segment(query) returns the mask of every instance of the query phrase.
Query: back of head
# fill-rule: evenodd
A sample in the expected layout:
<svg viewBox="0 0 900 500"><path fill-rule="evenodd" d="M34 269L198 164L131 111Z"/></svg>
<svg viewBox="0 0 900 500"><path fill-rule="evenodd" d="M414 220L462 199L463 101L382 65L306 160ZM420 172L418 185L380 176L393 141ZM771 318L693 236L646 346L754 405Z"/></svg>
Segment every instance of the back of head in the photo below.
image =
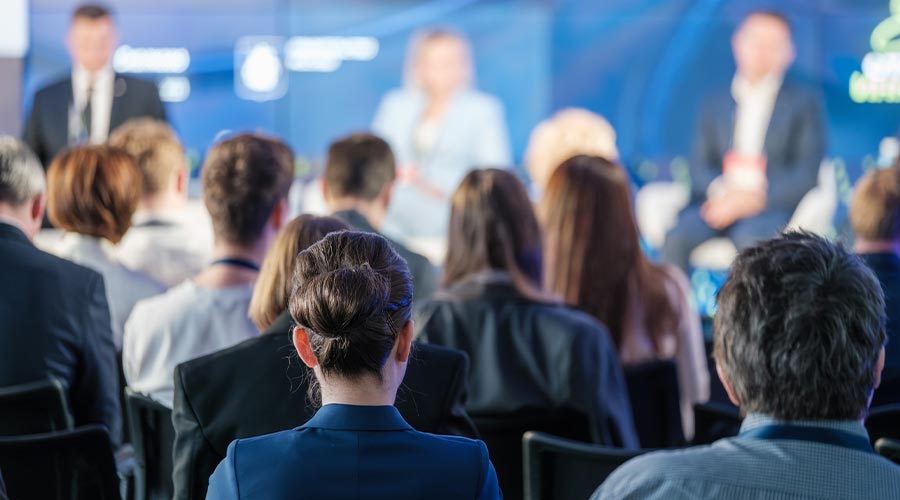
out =
<svg viewBox="0 0 900 500"><path fill-rule="evenodd" d="M214 145L208 153L202 169L203 198L211 218L216 239L237 245L251 245L261 237L267 222L277 204L287 197L293 178L293 154L290 148L280 140L255 134L241 134Z"/></svg>
<svg viewBox="0 0 900 500"><path fill-rule="evenodd" d="M143 178L143 191L146 196L163 192L168 188L177 174L187 169L184 150L173 130L167 123L149 118L137 118L128 121L116 129L109 137L108 145L124 150L130 154L141 171Z"/></svg>
<svg viewBox="0 0 900 500"><path fill-rule="evenodd" d="M413 286L408 266L383 237L369 233L344 231L332 233L297 256L289 307L292 318L297 325L306 329L312 349L325 377L336 376L351 379L373 374L381 380L381 370L388 358L400 330L411 318Z"/></svg>
<svg viewBox="0 0 900 500"><path fill-rule="evenodd" d="M131 220L139 202L142 190L142 175L127 152L107 146L81 146L65 150L56 157L48 169L47 178L48 189L47 210L49 219L55 226L72 232L106 239L113 243L118 243L131 225Z"/></svg>
<svg viewBox="0 0 900 500"><path fill-rule="evenodd" d="M543 299L540 289L542 258L541 234L532 207L524 186L511 172L498 169L473 170L463 179L452 198L446 261L444 269L443 286L450 286L476 273L494 270L508 273L519 292L532 299Z"/></svg>
<svg viewBox="0 0 900 500"><path fill-rule="evenodd" d="M249 314L260 331L268 329L278 316L286 311L291 290L291 280L297 255L323 238L329 233L350 229L346 223L334 217L324 217L304 214L295 218L284 226L264 259L254 290L249 307Z"/></svg>
<svg viewBox="0 0 900 500"><path fill-rule="evenodd" d="M539 123L531 133L525 155L525 162L529 175L537 185L544 187L557 167L566 160L577 155L586 155L599 156L615 162L619 156L616 144L616 132L606 119L585 109L575 108L568 108L560 111L550 118Z"/></svg>
<svg viewBox="0 0 900 500"><path fill-rule="evenodd" d="M45 187L44 173L39 160L24 143L10 136L0 136L0 203L14 207L20 206L32 200L44 191Z"/></svg>
<svg viewBox="0 0 900 500"><path fill-rule="evenodd" d="M95 3L85 3L77 6L72 12L71 20L81 19L93 21L114 17L111 9L103 4Z"/></svg>
<svg viewBox="0 0 900 500"><path fill-rule="evenodd" d="M358 133L341 138L330 145L324 173L330 196L336 198L351 197L369 201L377 198L383 191L385 187L395 179L395 158L389 145L382 139L369 133Z"/></svg>
<svg viewBox="0 0 900 500"><path fill-rule="evenodd" d="M873 242L893 242L900 239L900 165L896 165L890 168L868 172L860 179L855 187L850 209L850 220L853 230L857 237Z"/></svg>
<svg viewBox="0 0 900 500"><path fill-rule="evenodd" d="M873 390L879 355L886 339L884 301L880 283L863 262L840 245L808 233L788 232L740 252L734 263L731 275L718 294L718 309L715 319L715 358L745 412L759 412L780 420L857 420L864 416Z"/></svg>

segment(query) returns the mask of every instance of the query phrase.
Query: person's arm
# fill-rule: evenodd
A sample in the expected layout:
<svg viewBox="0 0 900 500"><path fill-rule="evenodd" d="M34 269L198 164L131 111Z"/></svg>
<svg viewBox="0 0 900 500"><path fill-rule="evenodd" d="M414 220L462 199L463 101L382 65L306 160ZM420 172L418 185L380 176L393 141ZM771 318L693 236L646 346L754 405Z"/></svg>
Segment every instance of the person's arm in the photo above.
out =
<svg viewBox="0 0 900 500"><path fill-rule="evenodd" d="M176 434L173 452L173 466L174 500L193 500L205 498L210 475L215 471L222 458L214 449L205 436L186 389L184 365L178 365L174 373L174 403L172 419Z"/></svg>
<svg viewBox="0 0 900 500"><path fill-rule="evenodd" d="M488 451L486 446L482 441L478 441L481 467L480 468L480 473L478 493L476 498L479 500L489 500L502 499L502 493L500 489L498 480L495 469L489 457Z"/></svg>
<svg viewBox="0 0 900 500"><path fill-rule="evenodd" d="M456 357L459 361L455 366L451 382L448 388L446 398L442 407L444 409L443 416L436 430L436 434L454 435L468 437L476 439L480 437L476 427L465 410L468 393L469 358L464 352L459 351L460 356Z"/></svg>
<svg viewBox="0 0 900 500"><path fill-rule="evenodd" d="M806 193L817 185L818 171L825 154L826 144L822 107L817 96L808 95L798 118L796 137L791 138L791 147L794 149L791 162L784 165L767 165L768 185L767 207L792 213Z"/></svg>
<svg viewBox="0 0 900 500"><path fill-rule="evenodd" d="M572 363L570 369L569 397L573 407L588 415L593 439L597 443L631 449L637 449L639 445L624 376L615 347L607 331L598 323L594 329L582 328L572 347Z"/></svg>
<svg viewBox="0 0 900 500"><path fill-rule="evenodd" d="M707 103L701 109L698 119L690 164L691 186L691 203L701 203L707 199L707 190L714 179L722 174L723 151L716 141L718 131L715 116L716 109L711 103Z"/></svg>
<svg viewBox="0 0 900 500"><path fill-rule="evenodd" d="M236 440L229 445L226 456L216 468L209 480L209 486L207 491L206 498L215 500L232 498L236 499L240 498L235 468L236 452L238 441Z"/></svg>
<svg viewBox="0 0 900 500"><path fill-rule="evenodd" d="M108 305L102 276L91 271L85 290L86 301L79 326L81 342L80 357L76 378L72 388L73 411L76 425L83 425L89 423L98 423L107 426L113 446L118 446L122 438L122 426L119 393L119 380Z"/></svg>

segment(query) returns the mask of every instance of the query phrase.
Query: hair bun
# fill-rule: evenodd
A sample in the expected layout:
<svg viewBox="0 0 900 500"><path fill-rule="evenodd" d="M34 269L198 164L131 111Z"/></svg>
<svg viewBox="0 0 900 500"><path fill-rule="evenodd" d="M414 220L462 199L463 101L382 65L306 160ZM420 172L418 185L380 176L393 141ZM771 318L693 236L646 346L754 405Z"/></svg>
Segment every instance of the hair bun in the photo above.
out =
<svg viewBox="0 0 900 500"><path fill-rule="evenodd" d="M377 318L379 322L390 299L390 285L386 278L375 272L368 263L351 268L334 270L312 278L301 284L298 289L299 295L296 320L301 325L320 335L328 337L343 337L364 328L368 321Z"/></svg>

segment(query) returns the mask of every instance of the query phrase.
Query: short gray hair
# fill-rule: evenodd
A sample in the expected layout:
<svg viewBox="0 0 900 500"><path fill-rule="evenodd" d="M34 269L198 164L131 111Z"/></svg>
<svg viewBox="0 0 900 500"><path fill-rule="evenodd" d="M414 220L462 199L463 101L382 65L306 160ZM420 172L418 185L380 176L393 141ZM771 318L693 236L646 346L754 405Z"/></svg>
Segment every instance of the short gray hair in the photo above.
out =
<svg viewBox="0 0 900 500"><path fill-rule="evenodd" d="M24 143L10 136L0 136L0 203L5 203L16 206L26 203L45 190L45 175L40 162L37 158Z"/></svg>
<svg viewBox="0 0 900 500"><path fill-rule="evenodd" d="M715 319L715 357L745 412L759 412L780 420L855 420L864 416L874 387L876 365L886 338L885 302L879 281L860 259L837 244L805 232L788 232L742 251L735 261L731 275L717 295L718 309Z"/></svg>

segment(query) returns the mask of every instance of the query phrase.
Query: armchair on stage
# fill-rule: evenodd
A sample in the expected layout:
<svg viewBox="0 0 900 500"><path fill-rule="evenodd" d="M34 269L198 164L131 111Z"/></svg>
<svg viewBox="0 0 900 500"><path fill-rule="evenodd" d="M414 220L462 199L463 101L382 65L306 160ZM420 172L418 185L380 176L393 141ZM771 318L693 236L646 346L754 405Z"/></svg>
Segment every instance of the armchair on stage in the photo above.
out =
<svg viewBox="0 0 900 500"><path fill-rule="evenodd" d="M647 184L638 191L635 200L636 217L639 229L646 242L652 247L657 249L661 248L668 232L675 226L679 212L689 204L690 190L688 186L677 182L653 182ZM820 166L817 185L803 197L794 212L787 227L806 230L819 234L825 234L832 230L834 217L838 204L838 192L833 163L829 159L825 159ZM690 256L690 262L693 267L718 270L728 268L738 251L730 238L716 237L706 241L693 250Z"/></svg>

